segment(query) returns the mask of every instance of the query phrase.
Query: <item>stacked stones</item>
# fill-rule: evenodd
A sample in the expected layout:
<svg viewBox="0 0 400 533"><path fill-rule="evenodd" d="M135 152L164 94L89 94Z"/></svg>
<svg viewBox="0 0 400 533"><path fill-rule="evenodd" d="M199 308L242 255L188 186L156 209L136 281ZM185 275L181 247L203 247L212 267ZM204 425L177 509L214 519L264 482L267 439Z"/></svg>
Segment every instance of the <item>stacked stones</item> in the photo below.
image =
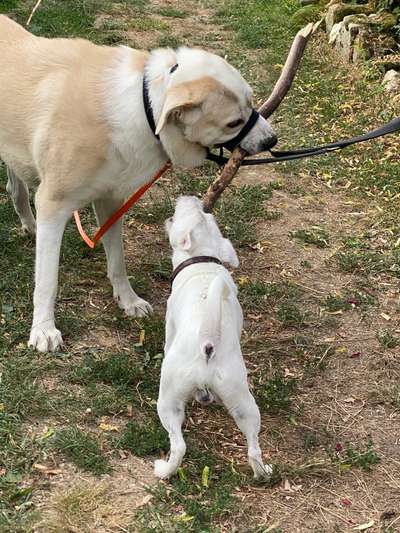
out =
<svg viewBox="0 0 400 533"><path fill-rule="evenodd" d="M368 3L346 3L341 0L332 0L328 3L320 0L298 0L304 11L320 7L319 18L324 17L326 28L330 43L338 52L343 59L348 62L356 62L363 60L372 59L381 66L386 73L383 80L385 91L390 94L400 94L400 45L394 37L394 28L400 28L400 14L398 9L393 11L377 9L377 3L372 0ZM297 12L297 17L301 13Z"/></svg>

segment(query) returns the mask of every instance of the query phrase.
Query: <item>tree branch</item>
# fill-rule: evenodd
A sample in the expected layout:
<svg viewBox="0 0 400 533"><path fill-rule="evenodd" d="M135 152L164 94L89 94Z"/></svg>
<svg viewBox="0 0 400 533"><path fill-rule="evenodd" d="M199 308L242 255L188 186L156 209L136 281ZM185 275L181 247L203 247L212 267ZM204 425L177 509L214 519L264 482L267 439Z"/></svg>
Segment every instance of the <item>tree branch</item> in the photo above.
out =
<svg viewBox="0 0 400 533"><path fill-rule="evenodd" d="M310 23L298 32L295 37L280 76L270 96L259 109L259 113L265 118L268 118L278 107L289 90L293 82L306 46L312 34L319 25ZM226 187L230 184L237 172L244 158L249 154L239 146L232 153L231 157L224 167L220 175L210 186L203 198L204 212L212 212L214 205Z"/></svg>

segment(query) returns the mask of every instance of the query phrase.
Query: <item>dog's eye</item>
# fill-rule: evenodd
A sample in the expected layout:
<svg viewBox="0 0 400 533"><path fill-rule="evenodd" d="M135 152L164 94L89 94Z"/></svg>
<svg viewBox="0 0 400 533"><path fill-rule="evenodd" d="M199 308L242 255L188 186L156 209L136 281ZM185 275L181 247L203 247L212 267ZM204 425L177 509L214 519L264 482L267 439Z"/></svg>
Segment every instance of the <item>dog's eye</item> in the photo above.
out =
<svg viewBox="0 0 400 533"><path fill-rule="evenodd" d="M238 119L236 120L231 122L226 125L229 128L235 128L242 124L243 124L244 121L242 119Z"/></svg>

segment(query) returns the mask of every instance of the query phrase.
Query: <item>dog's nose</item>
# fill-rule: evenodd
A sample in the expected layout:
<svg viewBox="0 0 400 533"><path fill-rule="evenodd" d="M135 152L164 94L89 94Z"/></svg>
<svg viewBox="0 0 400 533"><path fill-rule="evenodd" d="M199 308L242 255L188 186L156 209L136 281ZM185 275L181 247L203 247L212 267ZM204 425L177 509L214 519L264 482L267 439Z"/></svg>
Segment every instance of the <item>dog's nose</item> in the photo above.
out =
<svg viewBox="0 0 400 533"><path fill-rule="evenodd" d="M277 136L275 135L273 135L269 137L268 140L264 141L262 147L262 151L270 150L271 149L277 144L278 140Z"/></svg>

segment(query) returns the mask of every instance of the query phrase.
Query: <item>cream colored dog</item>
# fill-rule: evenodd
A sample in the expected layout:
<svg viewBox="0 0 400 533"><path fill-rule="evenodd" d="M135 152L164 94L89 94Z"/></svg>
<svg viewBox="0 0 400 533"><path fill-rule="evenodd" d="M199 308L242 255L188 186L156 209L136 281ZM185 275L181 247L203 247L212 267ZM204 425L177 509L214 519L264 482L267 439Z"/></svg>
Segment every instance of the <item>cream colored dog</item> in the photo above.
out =
<svg viewBox="0 0 400 533"><path fill-rule="evenodd" d="M124 47L102 47L80 39L47 39L34 36L6 16L0 16L0 157L9 169L7 186L24 229L37 235L33 325L28 344L40 351L56 350L62 343L62 338L54 323L54 307L57 290L60 247L65 226L74 211L92 202L100 225L123 203L126 197L148 181L170 159L173 164L189 167L201 166L206 156L206 148L235 137L251 114L251 89L236 70L220 57L203 51L184 48L175 51L168 49L148 53ZM103 238L114 297L127 314L141 316L151 311L151 306L134 292L128 281L124 261L120 221L113 226ZM240 145L250 153L259 152L274 144L276 139L270 125L261 117ZM142 90L144 74L147 80L149 96L160 142L150 128L144 109ZM28 186L38 186L35 198L36 223L29 204Z"/></svg>
<svg viewBox="0 0 400 533"><path fill-rule="evenodd" d="M178 201L173 219L166 222L166 226L173 251L172 260L175 274L167 307L165 355L162 365L160 387L157 409L161 422L169 434L171 447L169 461L159 460L155 462L155 475L163 479L175 474L182 461L186 448L181 429L185 414L185 405L192 396L205 405L215 400L223 403L247 438L249 462L257 479L265 479L272 473L271 467L263 463L258 438L260 427L260 413L255 401L249 390L246 369L241 352L240 341L243 319L235 285L229 273L223 265L209 260L225 262L235 267L240 263L230 241L222 237L213 215L203 213L201 202L194 197L181 197Z"/></svg>

